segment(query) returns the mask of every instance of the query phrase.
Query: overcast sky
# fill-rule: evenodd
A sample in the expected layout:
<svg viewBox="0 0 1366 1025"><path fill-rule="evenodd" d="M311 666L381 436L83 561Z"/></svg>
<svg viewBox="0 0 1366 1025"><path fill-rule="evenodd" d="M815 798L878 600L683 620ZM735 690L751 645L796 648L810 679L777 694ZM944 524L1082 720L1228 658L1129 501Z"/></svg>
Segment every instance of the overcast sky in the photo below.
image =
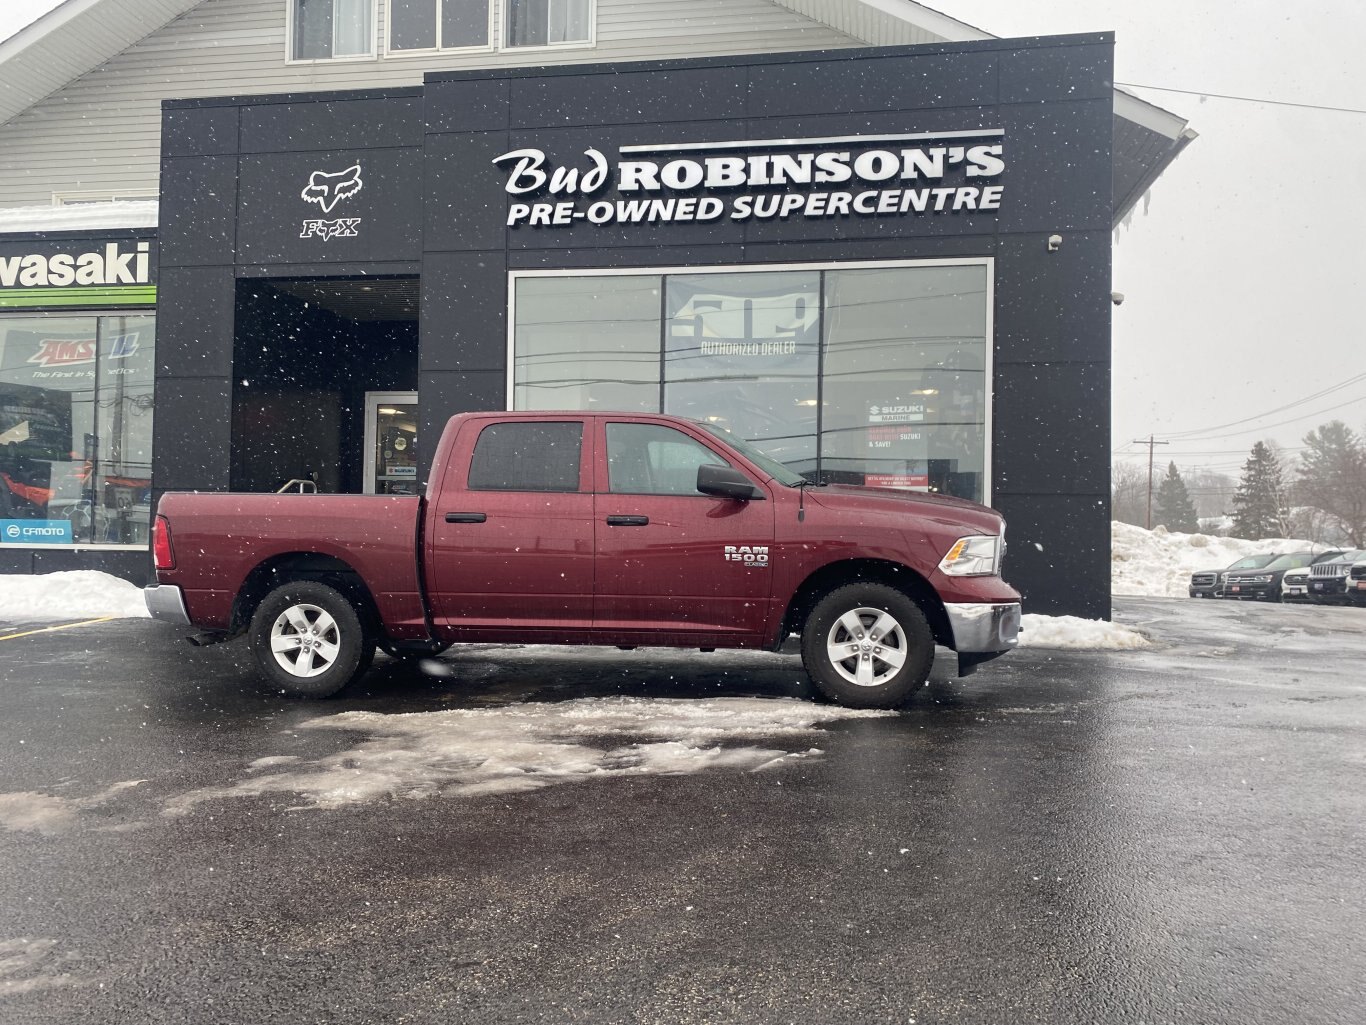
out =
<svg viewBox="0 0 1366 1025"><path fill-rule="evenodd" d="M1274 440L1293 455L1303 434L1327 418L1342 418L1359 431L1366 429L1366 378L1306 403L1298 401L1366 371L1366 336L1358 310L1366 291L1366 115L1135 89L1138 94L1190 119L1199 137L1152 188L1149 208L1117 235L1113 287L1127 298L1114 312L1114 449L1119 456L1146 451L1128 442L1153 432L1174 442L1157 450L1180 465L1236 471L1256 439ZM929 0L932 7L998 35L1031 35L1104 30L1117 32L1117 82L1366 110L1366 78L1357 52L1366 36L1366 5L1358 0L1222 0L1214 5L1168 0ZM55 0L0 0L0 40L56 5Z"/></svg>

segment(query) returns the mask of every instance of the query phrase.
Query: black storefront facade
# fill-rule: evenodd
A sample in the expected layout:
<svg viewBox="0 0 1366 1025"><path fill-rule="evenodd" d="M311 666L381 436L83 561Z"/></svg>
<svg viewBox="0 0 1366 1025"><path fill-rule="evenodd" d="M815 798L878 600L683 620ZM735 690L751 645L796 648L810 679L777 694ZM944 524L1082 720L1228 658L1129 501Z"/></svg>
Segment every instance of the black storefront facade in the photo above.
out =
<svg viewBox="0 0 1366 1025"><path fill-rule="evenodd" d="M989 501L1009 519L1007 573L1036 611L1108 617L1112 37L1091 35L900 48L438 74L417 89L168 102L164 107L152 489L269 490L302 478L324 491L416 491L444 420L457 411L498 408L660 409L721 423L818 479L937 491Z"/></svg>

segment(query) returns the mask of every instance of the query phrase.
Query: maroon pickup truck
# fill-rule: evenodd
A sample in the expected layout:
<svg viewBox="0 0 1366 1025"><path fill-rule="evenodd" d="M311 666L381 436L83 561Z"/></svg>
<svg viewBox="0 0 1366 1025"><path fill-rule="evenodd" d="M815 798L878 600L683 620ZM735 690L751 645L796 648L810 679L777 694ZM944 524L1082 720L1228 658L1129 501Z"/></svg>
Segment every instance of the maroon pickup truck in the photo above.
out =
<svg viewBox="0 0 1366 1025"><path fill-rule="evenodd" d="M160 501L153 535L157 582L145 590L147 606L156 618L199 628L198 644L246 635L260 671L273 687L298 696L330 696L367 669L377 646L394 657L432 655L457 642L493 642L775 649L799 633L804 663L818 689L835 701L856 707L893 707L928 677L936 643L957 651L960 676L1016 645L1021 596L1000 578L1005 526L998 512L969 501L919 493L848 486L815 486L784 465L706 423L662 415L536 412L463 414L451 418L437 446L426 497L168 493Z"/></svg>

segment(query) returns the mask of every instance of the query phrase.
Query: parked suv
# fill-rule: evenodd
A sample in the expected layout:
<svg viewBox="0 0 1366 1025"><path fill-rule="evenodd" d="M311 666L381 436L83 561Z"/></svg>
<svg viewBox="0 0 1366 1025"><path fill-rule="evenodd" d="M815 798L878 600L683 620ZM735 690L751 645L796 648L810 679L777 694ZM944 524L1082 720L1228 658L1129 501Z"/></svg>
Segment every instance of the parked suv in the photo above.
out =
<svg viewBox="0 0 1366 1025"><path fill-rule="evenodd" d="M1283 594L1283 581L1286 574L1292 571L1309 569L1317 563L1330 560L1343 553L1339 550L1315 554L1312 550L1280 555L1261 568L1232 571L1224 574L1222 597L1230 598L1281 601Z"/></svg>
<svg viewBox="0 0 1366 1025"><path fill-rule="evenodd" d="M1350 567L1346 584L1347 596L1353 605L1366 605L1366 559L1356 562Z"/></svg>
<svg viewBox="0 0 1366 1025"><path fill-rule="evenodd" d="M1249 556L1239 560L1222 570L1199 571L1192 575L1189 587L1189 596L1197 598L1213 598L1222 596L1223 578L1230 572L1251 569L1260 569L1278 557L1275 553Z"/></svg>
<svg viewBox="0 0 1366 1025"><path fill-rule="evenodd" d="M1357 549L1345 552L1333 559L1315 564L1311 568L1309 597L1314 600L1322 603L1343 604L1348 602L1348 582L1350 573L1356 564L1366 562L1366 550ZM1358 589L1353 587L1354 596Z"/></svg>

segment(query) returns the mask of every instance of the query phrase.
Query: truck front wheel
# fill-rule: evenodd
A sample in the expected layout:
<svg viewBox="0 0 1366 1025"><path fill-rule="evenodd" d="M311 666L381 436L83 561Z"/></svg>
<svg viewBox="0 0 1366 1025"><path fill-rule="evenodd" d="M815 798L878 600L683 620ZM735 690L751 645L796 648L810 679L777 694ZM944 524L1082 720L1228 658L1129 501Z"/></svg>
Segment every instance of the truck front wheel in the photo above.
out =
<svg viewBox="0 0 1366 1025"><path fill-rule="evenodd" d="M842 705L859 708L895 708L926 681L933 661L934 643L932 632L921 609L901 591L881 584L857 583L835 589L819 601L807 619L802 634L803 663L817 688L830 699Z"/></svg>
<svg viewBox="0 0 1366 1025"><path fill-rule="evenodd" d="M321 698L336 694L370 665L376 641L365 629L352 603L335 588L316 581L296 581L284 584L269 593L255 611L249 630L249 645L259 669L272 688L291 696Z"/></svg>

